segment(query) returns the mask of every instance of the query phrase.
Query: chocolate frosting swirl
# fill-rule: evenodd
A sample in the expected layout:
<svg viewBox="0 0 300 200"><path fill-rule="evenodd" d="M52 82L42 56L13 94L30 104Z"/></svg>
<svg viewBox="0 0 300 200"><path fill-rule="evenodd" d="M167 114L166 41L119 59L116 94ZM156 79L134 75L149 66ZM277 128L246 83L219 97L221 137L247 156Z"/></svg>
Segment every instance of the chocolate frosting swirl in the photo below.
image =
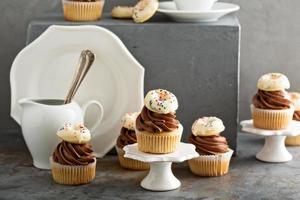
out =
<svg viewBox="0 0 300 200"><path fill-rule="evenodd" d="M196 146L196 150L199 154L206 155L208 154L209 155L221 153L225 153L229 151L229 148L225 137L220 136L216 135L212 136L194 136L192 133L189 138L189 142L195 145Z"/></svg>
<svg viewBox="0 0 300 200"><path fill-rule="evenodd" d="M59 143L55 150L53 154L53 161L59 163L63 165L87 165L95 161L95 156L93 155L93 151L90 144L75 144L64 141L60 142L62 143Z"/></svg>
<svg viewBox="0 0 300 200"><path fill-rule="evenodd" d="M140 114L137 118L136 123L136 128L140 131L146 131L152 133L170 132L178 128L179 124L179 122L176 118L176 114L174 113L162 114L153 112L148 109L144 106L141 113Z"/></svg>
<svg viewBox="0 0 300 200"><path fill-rule="evenodd" d="M300 121L300 111L295 111L293 116L293 120Z"/></svg>
<svg viewBox="0 0 300 200"><path fill-rule="evenodd" d="M124 127L122 127L121 132L117 140L117 147L122 149L124 146L136 143L137 142L136 135L134 130L130 130Z"/></svg>
<svg viewBox="0 0 300 200"><path fill-rule="evenodd" d="M288 109L291 107L292 103L290 99L290 97L286 91L268 91L258 90L258 91L252 100L253 105L257 108L264 109L272 109L277 110Z"/></svg>

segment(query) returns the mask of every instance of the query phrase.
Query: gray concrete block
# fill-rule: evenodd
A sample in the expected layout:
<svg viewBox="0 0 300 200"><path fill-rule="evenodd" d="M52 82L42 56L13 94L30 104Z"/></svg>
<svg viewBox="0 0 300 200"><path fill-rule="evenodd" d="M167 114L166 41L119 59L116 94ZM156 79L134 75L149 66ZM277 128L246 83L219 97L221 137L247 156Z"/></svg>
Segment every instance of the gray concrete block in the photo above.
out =
<svg viewBox="0 0 300 200"><path fill-rule="evenodd" d="M226 129L223 134L227 138L232 149L236 149L236 141L238 125L239 65L240 33L240 26L236 17L232 16L226 16L217 22L209 23L198 23L184 24L171 22L162 16L158 15L148 23L137 25L130 21L114 20L106 16L100 21L88 23L75 23L65 22L61 16L49 16L46 18L32 21L29 26L28 30L27 43L31 42L43 32L48 27L53 24L60 25L70 25L93 24L107 28L116 34L124 43L137 60L145 67L145 92L154 88L165 88L175 93L179 101L178 117L185 127L184 134L184 141L191 132L190 128L194 120L202 116L217 116L223 119Z"/></svg>

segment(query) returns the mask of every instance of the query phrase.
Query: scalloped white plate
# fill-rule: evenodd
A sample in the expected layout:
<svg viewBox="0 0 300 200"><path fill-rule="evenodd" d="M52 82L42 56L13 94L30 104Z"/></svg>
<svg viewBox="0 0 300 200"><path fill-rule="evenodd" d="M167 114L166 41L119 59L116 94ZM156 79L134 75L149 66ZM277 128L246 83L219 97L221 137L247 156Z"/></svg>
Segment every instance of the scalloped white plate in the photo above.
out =
<svg viewBox="0 0 300 200"><path fill-rule="evenodd" d="M114 146L121 127L120 120L125 112L131 112L140 110L143 104L144 74L144 69L130 53L121 41L115 34L108 30L97 26L54 26L50 27L34 41L23 49L17 56L14 61L12 66L10 75L11 89L11 116L20 124L21 107L18 104L18 100L25 97L34 98L64 98L70 85L78 60L80 53L83 49L89 49L96 54L96 59L75 97L75 100L80 104L92 99L100 101L104 108L104 117L101 125L95 132L92 141L93 147L96 153L97 157L102 157ZM87 116L87 125L92 124L95 114L92 109Z"/></svg>
<svg viewBox="0 0 300 200"><path fill-rule="evenodd" d="M213 6L211 10L205 11L194 11L178 10L176 7L175 3L172 1L168 1L166 2L160 2L158 12L164 13L175 21L180 22L207 22L216 21L221 17L228 14L239 10L240 8L238 5L229 3L216 2Z"/></svg>
<svg viewBox="0 0 300 200"><path fill-rule="evenodd" d="M263 136L296 136L300 134L300 122L294 120L292 121L287 129L277 130L270 130L262 129L254 127L253 122L253 120L243 120L245 121L241 121L240 123L242 127L242 131L246 131L245 132Z"/></svg>
<svg viewBox="0 0 300 200"><path fill-rule="evenodd" d="M194 145L193 144L185 143L181 142L179 145L178 150L172 153L164 154L157 154L145 153L138 150L138 146L137 143L130 145L126 145L124 148L125 153L125 157L145 162L149 163L154 162L182 162L199 156L195 149L196 149Z"/></svg>

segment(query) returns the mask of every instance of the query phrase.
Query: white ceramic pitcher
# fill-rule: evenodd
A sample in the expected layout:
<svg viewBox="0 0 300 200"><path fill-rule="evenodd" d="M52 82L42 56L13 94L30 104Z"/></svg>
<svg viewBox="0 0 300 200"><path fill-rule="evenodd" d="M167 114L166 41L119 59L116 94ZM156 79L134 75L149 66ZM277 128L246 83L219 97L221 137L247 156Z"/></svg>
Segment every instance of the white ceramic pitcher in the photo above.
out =
<svg viewBox="0 0 300 200"><path fill-rule="evenodd" d="M59 142L59 140L56 134L57 130L61 127L66 123L83 123L85 116L87 108L91 105L95 105L99 111L99 116L95 123L92 127L88 127L93 135L95 129L99 126L102 120L104 112L103 107L100 102L93 100L86 103L81 107L74 101L68 104L63 104L64 100L56 99L22 99L18 101L22 108L21 126L23 134L24 139L33 159L33 165L38 168L43 169L50 169L49 157L50 157Z"/></svg>

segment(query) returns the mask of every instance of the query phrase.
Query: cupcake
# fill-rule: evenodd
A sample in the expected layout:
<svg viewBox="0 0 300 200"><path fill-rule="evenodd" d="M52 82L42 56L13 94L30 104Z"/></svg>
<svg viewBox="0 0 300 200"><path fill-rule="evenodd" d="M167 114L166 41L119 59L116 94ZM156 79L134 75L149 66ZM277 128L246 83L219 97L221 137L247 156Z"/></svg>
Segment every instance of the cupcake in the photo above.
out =
<svg viewBox="0 0 300 200"><path fill-rule="evenodd" d="M228 146L227 141L225 137L220 136L220 133L225 130L223 123L219 118L213 117L204 117L195 121L192 127L192 133L189 137L189 142L195 145L196 150L199 154L199 157L189 160L188 161L189 166L191 171L196 175L201 176L220 176L224 175L228 173L230 161L233 151Z"/></svg>
<svg viewBox="0 0 300 200"><path fill-rule="evenodd" d="M290 94L291 100L293 102L295 109L293 116L293 120L299 121L300 123L300 93L292 92L288 94ZM286 140L285 141L286 145L291 146L295 146L300 145L300 135L298 136L287 136Z"/></svg>
<svg viewBox="0 0 300 200"><path fill-rule="evenodd" d="M94 21L100 19L101 17L104 4L104 0L62 0L63 4L63 8L64 14L65 19L69 21Z"/></svg>
<svg viewBox="0 0 300 200"><path fill-rule="evenodd" d="M124 157L125 152L123 149L124 146L136 143L137 141L135 131L135 125L136 119L139 113L135 112L136 113L126 113L122 120L122 125L121 132L117 140L116 147L120 164L123 168L135 170L145 170L149 169L149 164L147 163Z"/></svg>
<svg viewBox="0 0 300 200"><path fill-rule="evenodd" d="M52 175L54 180L59 184L72 185L76 185L85 184L91 182L95 178L96 164L96 159L94 155L90 144L87 143L91 140L91 135L88 129L81 124L77 124L73 125L69 124L65 124L57 133L58 137L62 139L62 142L59 143L50 159Z"/></svg>
<svg viewBox="0 0 300 200"><path fill-rule="evenodd" d="M136 133L137 137L138 149L143 152L161 154L166 153L170 153L175 151L179 145L181 139L183 128L182 126L176 118L176 111L178 107L178 104L176 96L170 92L166 90L160 89L156 89L148 92L144 100L144 106L141 112L138 116L136 120Z"/></svg>
<svg viewBox="0 0 300 200"><path fill-rule="evenodd" d="M261 129L278 130L287 128L289 124L292 120L294 111L294 107L289 95L285 90L290 88L290 84L288 79L285 75L278 73L269 73L264 75L259 79L257 84L258 90L252 100L251 109L253 121L254 126Z"/></svg>

